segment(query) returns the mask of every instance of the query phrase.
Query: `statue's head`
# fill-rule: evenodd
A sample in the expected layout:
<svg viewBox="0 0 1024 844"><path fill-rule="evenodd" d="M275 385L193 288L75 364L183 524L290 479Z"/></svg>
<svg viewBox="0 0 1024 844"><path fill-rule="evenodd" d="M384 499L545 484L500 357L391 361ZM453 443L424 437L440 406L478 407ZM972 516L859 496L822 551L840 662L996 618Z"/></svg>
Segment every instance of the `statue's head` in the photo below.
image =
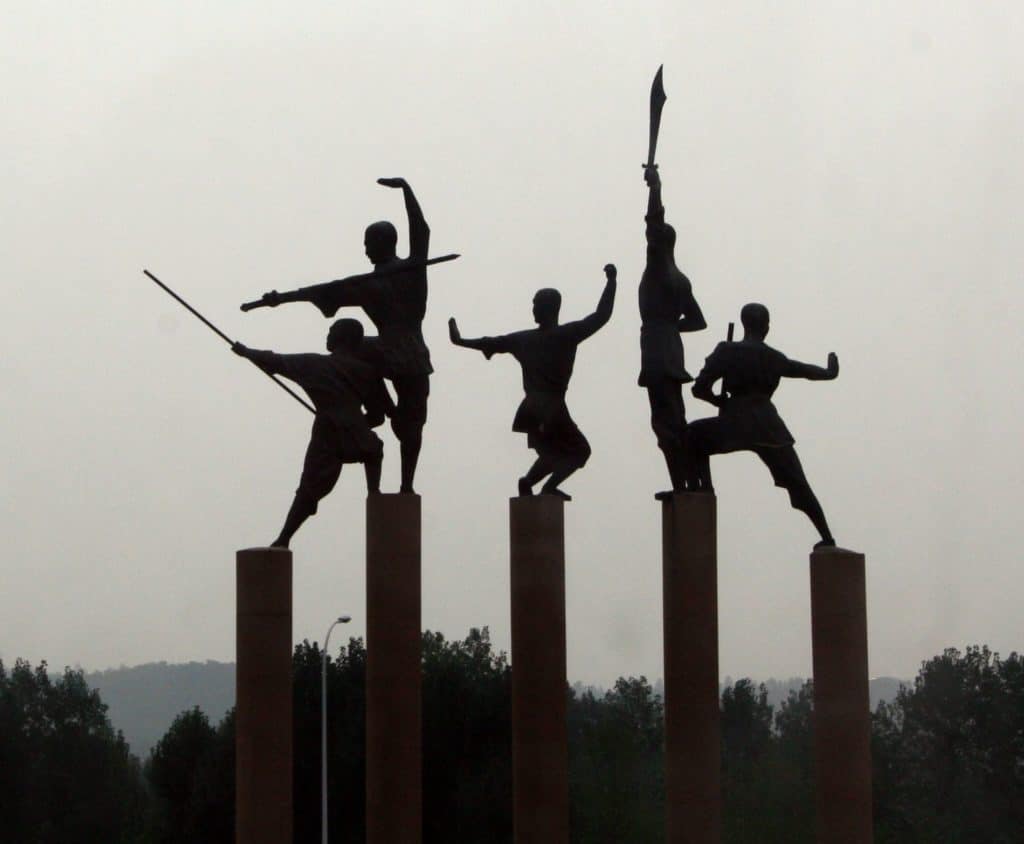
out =
<svg viewBox="0 0 1024 844"><path fill-rule="evenodd" d="M364 334L363 325L357 320L349 318L344 318L336 321L330 327L326 343L327 350L331 352L338 350L347 351L354 351L361 344Z"/></svg>
<svg viewBox="0 0 1024 844"><path fill-rule="evenodd" d="M769 311L763 304L755 303L749 303L742 308L740 317L746 336L762 340L766 337L769 330Z"/></svg>
<svg viewBox="0 0 1024 844"><path fill-rule="evenodd" d="M674 250L676 242L676 232L673 226L665 222L662 226L658 226L652 231L649 243L649 249L652 248L671 254Z"/></svg>
<svg viewBox="0 0 1024 844"><path fill-rule="evenodd" d="M554 288L543 288L536 293L533 300L533 316L538 325L545 327L557 325L561 301L561 294Z"/></svg>
<svg viewBox="0 0 1024 844"><path fill-rule="evenodd" d="M392 223L386 221L379 221L371 224L366 228L364 238L365 253L372 263L377 264L394 258L396 254L397 238L397 231Z"/></svg>

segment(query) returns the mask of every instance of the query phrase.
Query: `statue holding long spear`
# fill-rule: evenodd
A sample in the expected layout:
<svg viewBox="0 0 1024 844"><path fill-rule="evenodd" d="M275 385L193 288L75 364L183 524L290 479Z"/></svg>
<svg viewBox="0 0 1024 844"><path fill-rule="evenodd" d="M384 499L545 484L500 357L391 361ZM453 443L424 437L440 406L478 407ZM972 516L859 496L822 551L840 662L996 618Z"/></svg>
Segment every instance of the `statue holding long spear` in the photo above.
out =
<svg viewBox="0 0 1024 844"><path fill-rule="evenodd" d="M333 489L346 462L364 464L368 494L379 493L383 451L383 443L372 429L382 424L386 416L394 416L395 406L380 375L362 359L363 326L355 319L340 319L331 325L326 342L328 354L282 354L252 349L232 339L166 284L149 271L143 273L231 346L232 351L252 362L299 403L315 415L299 485L281 531L270 547L287 548L293 535L308 517L315 514L320 500ZM312 405L284 383L279 376L289 379L301 387L310 398Z"/></svg>

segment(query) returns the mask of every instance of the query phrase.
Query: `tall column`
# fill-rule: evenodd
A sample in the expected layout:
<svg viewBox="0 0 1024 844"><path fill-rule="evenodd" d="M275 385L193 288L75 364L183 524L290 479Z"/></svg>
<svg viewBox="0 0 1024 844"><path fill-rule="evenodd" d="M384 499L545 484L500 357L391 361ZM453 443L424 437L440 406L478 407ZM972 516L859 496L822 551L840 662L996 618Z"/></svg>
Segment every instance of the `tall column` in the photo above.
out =
<svg viewBox="0 0 1024 844"><path fill-rule="evenodd" d="M668 844L718 844L721 839L721 784L718 649L716 499L713 494L677 493L663 503L663 608L666 768L666 823Z"/></svg>
<svg viewBox="0 0 1024 844"><path fill-rule="evenodd" d="M556 496L542 495L510 498L512 713L513 741L514 844L568 844L569 827L566 647L564 547L564 501Z"/></svg>
<svg viewBox="0 0 1024 844"><path fill-rule="evenodd" d="M236 844L290 844L293 834L292 763L292 555L289 550L276 548L253 548L237 551L236 559Z"/></svg>
<svg viewBox="0 0 1024 844"><path fill-rule="evenodd" d="M376 494L367 497L367 564L366 775L366 827L368 844L418 844L422 839L421 656L421 503L418 494Z"/></svg>
<svg viewBox="0 0 1024 844"><path fill-rule="evenodd" d="M871 844L873 837L872 814L871 738L864 555L838 548L824 548L813 551L810 557L811 602L814 687L814 725L819 842L831 844Z"/></svg>

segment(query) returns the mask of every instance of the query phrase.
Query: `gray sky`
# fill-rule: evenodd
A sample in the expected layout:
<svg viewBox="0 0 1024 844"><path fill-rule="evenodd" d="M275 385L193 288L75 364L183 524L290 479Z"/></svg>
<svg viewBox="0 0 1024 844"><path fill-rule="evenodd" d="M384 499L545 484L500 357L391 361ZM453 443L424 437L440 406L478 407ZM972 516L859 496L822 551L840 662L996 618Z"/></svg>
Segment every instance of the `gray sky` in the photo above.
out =
<svg viewBox="0 0 1024 844"><path fill-rule="evenodd" d="M2 273L6 327L0 342L2 393L0 655L97 668L155 660L234 659L234 551L276 536L298 477L310 418L140 274L147 266L249 346L319 351L329 323L307 304L243 315L236 306L266 290L326 280L368 268L361 244L365 223L390 217L406 235L400 193L375 186L377 176L406 176L431 223L433 252L461 251L462 260L433 270L425 331L436 369L418 487L424 498L423 625L455 637L487 624L498 646L508 647L507 499L532 454L509 426L521 392L517 364L451 347L444 323L454 313L469 336L529 327L531 295L541 285L563 290L563 319L579 318L595 306L608 260L619 265L620 292L612 322L581 348L568 404L595 451L591 463L566 485L569 677L607 684L620 674L661 675L660 510L650 495L665 484L638 374L636 286L642 268L648 92L654 69L664 61L667 96L659 149L668 218L679 230L678 263L691 278L711 328L684 339L695 370L748 300L772 309L772 343L793 357L820 363L835 349L843 367L838 382L786 382L776 399L840 543L867 553L871 673L908 676L945 646L984 642L1004 652L1021 648L1022 574L1015 546L1022 500L1021 264L1022 8L1018 3L728 3L486 3L8 4L0 37ZM751 454L718 458L721 674L761 677L811 673L807 557L815 532ZM352 634L364 632L364 480L354 466L295 540L295 638L319 638L337 612L353 613ZM385 489L397 488L397 448L386 431ZM691 419L712 410L688 398Z"/></svg>

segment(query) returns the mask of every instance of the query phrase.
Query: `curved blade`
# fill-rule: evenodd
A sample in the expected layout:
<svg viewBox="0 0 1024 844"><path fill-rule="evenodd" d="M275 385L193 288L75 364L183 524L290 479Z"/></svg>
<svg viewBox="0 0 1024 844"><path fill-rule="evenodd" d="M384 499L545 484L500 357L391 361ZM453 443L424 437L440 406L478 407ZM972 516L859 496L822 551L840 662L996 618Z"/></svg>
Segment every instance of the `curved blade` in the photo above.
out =
<svg viewBox="0 0 1024 844"><path fill-rule="evenodd" d="M650 122L649 149L647 161L647 166L653 166L655 162L655 155L663 106L667 98L663 85L663 65L658 69L652 84L650 98Z"/></svg>

